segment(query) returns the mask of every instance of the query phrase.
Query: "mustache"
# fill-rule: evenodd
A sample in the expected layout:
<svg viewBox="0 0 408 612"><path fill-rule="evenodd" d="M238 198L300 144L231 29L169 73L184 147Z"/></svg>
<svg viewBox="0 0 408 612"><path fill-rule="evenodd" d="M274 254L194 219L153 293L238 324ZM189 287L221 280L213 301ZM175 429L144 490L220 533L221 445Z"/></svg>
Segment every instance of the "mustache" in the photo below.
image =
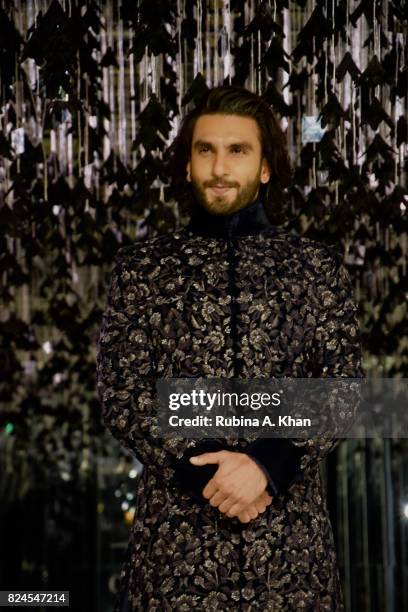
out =
<svg viewBox="0 0 408 612"><path fill-rule="evenodd" d="M209 188L216 187L238 187L240 186L235 183L229 183L218 181L219 182L213 181L210 181L203 183L205 187L211 187Z"/></svg>

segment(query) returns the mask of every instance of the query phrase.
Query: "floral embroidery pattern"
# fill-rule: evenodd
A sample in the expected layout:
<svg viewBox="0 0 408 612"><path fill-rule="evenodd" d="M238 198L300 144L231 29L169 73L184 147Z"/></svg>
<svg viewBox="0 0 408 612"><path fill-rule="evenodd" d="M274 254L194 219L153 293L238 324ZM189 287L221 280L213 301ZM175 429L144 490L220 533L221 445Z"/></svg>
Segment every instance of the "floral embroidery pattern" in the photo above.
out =
<svg viewBox="0 0 408 612"><path fill-rule="evenodd" d="M331 527L323 498L318 463L337 444L336 440L292 441L305 447L302 481L291 486L285 495L276 497L264 513L246 525L225 516L208 504L201 506L176 487L171 457L179 458L199 441L181 438L161 439L157 433L155 379L166 377L357 377L361 375L359 333L350 279L333 249L273 227L256 235L234 237L233 244L236 266L232 271L228 258L228 239L198 236L186 230L119 249L116 258L98 342L97 383L105 423L116 437L143 462L145 468L138 485L136 513L122 575L122 588L127 590L130 609L134 611L284 611L301 610L326 611L343 610ZM245 448L249 440L228 440L230 447ZM231 295L231 281L236 289Z"/></svg>

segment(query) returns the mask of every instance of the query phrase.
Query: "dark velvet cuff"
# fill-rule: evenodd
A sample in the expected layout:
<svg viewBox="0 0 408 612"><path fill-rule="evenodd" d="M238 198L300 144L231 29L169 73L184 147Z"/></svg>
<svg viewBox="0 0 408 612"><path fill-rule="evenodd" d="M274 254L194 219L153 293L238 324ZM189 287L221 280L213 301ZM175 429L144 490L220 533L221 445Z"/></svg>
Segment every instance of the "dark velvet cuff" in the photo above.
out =
<svg viewBox="0 0 408 612"><path fill-rule="evenodd" d="M268 470L254 455L249 452L244 453L246 454L261 468L264 473L266 477L268 482L267 481L266 492L272 497L273 497L279 494L276 486L273 480L270 475Z"/></svg>
<svg viewBox="0 0 408 612"><path fill-rule="evenodd" d="M283 438L262 438L250 444L243 450L248 456L252 457L265 472L268 479L268 485L267 490L270 491L270 496L284 494L293 483L298 482L302 479L302 473L300 465L301 459L304 453L303 449L294 445L290 440Z"/></svg>
<svg viewBox="0 0 408 612"><path fill-rule="evenodd" d="M190 457L199 455L208 452L217 452L228 448L219 442L209 438L198 443L194 448L188 448L181 459L172 458L172 466L175 471L173 482L183 493L187 493L196 501L203 505L209 502L203 497L202 491L218 469L218 464L211 464L200 466L193 465L189 460Z"/></svg>

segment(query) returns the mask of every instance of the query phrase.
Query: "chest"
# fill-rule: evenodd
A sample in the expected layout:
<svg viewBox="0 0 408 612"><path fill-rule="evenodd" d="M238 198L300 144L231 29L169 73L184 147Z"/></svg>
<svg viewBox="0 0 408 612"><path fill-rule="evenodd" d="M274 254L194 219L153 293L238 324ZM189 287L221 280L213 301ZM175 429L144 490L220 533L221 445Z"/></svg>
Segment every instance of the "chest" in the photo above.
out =
<svg viewBox="0 0 408 612"><path fill-rule="evenodd" d="M202 246L185 246L180 252L161 258L149 273L149 290L146 305L150 327L152 347L159 375L168 376L265 376L286 375L297 364L303 369L310 358L310 353L316 321L316 308L313 302L313 284L299 261L286 259L277 252L267 252L258 245L245 242L232 244L227 242L219 243L215 242Z"/></svg>

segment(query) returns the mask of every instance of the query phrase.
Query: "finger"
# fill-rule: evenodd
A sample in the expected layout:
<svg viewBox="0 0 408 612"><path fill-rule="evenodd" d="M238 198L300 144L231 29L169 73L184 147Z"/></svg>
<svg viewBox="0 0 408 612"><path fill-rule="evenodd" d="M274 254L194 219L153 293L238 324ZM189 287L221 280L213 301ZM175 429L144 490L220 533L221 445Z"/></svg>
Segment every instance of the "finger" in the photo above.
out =
<svg viewBox="0 0 408 612"><path fill-rule="evenodd" d="M236 503L236 499L226 496L222 502L218 507L221 512L226 513L230 510L230 508Z"/></svg>
<svg viewBox="0 0 408 612"><path fill-rule="evenodd" d="M190 457L190 462L197 466L209 464L219 464L222 458L223 451L217 451L219 452L208 453L204 453L200 455Z"/></svg>
<svg viewBox="0 0 408 612"><path fill-rule="evenodd" d="M259 499L255 501L254 504L258 513L261 513L265 511L266 507L265 503L262 501L260 501Z"/></svg>
<svg viewBox="0 0 408 612"><path fill-rule="evenodd" d="M248 513L251 519L253 519L257 518L259 514L255 506L253 506L249 509Z"/></svg>
<svg viewBox="0 0 408 612"><path fill-rule="evenodd" d="M245 512L242 513L238 515L238 519L243 523L248 523L250 520L250 516Z"/></svg>
<svg viewBox="0 0 408 612"><path fill-rule="evenodd" d="M204 488L202 492L203 496L207 499L211 499L217 492L218 488L214 481L213 477L207 484Z"/></svg>
<svg viewBox="0 0 408 612"><path fill-rule="evenodd" d="M218 507L220 511L224 512L230 508L232 504L232 501L230 504L226 503L228 496L227 494L223 493L219 490L217 490L214 495L210 498L209 499L209 503L214 507Z"/></svg>
<svg viewBox="0 0 408 612"><path fill-rule="evenodd" d="M258 499L259 499L264 503L268 505L270 505L272 502L272 498L265 490Z"/></svg>
<svg viewBox="0 0 408 612"><path fill-rule="evenodd" d="M219 507L219 510L223 512L223 513L227 513L231 508L237 504L237 501L235 497L227 496L225 496L225 498L222 503ZM240 508L241 511L245 509L246 509L245 505ZM234 515L237 516L237 513Z"/></svg>
<svg viewBox="0 0 408 612"><path fill-rule="evenodd" d="M234 503L230 508L227 513L227 515L231 517L238 516L241 512L246 511L248 511L248 504L236 503Z"/></svg>
<svg viewBox="0 0 408 612"><path fill-rule="evenodd" d="M242 512L238 514L238 518L243 517L247 518L249 520L257 518L259 514L254 504L251 505L246 507Z"/></svg>

